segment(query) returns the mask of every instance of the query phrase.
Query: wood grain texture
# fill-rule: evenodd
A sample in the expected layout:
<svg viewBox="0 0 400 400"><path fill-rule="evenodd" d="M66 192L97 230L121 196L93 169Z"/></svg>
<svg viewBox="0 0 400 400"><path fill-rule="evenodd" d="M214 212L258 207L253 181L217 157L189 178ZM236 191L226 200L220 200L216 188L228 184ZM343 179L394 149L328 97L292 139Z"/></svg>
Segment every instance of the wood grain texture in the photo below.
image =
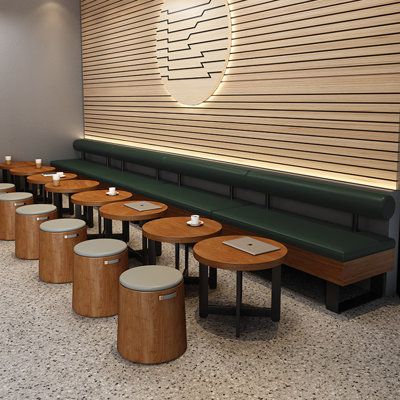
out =
<svg viewBox="0 0 400 400"><path fill-rule="evenodd" d="M37 175L32 175L27 177L27 181L31 184L42 185L48 184L46 183L51 183L53 180L52 176L44 176L41 174L35 174ZM77 178L77 175L73 173L64 173L65 176L60 179L62 181L66 180L75 179Z"/></svg>
<svg viewBox="0 0 400 400"><path fill-rule="evenodd" d="M15 209L21 206L33 204L33 197L28 199L19 201L0 201L0 240L6 240L8 241L15 240L15 218L16 214Z"/></svg>
<svg viewBox="0 0 400 400"><path fill-rule="evenodd" d="M123 202L118 202L107 204L101 207L99 211L102 218L113 220L126 221L146 221L158 218L165 216L168 210L168 206L162 203L154 201L150 202L161 207L159 209L144 211L139 211L125 206L126 201L121 201Z"/></svg>
<svg viewBox="0 0 400 400"><path fill-rule="evenodd" d="M41 281L49 283L68 283L73 282L74 252L74 246L87 239L87 229L86 226L77 230L65 232L48 232L40 230L39 237L39 277Z"/></svg>
<svg viewBox="0 0 400 400"><path fill-rule="evenodd" d="M237 239L244 236L240 235L229 235L225 236L214 237L200 242L195 245L193 249L193 254L196 260L203 264L211 267L237 271L254 271L273 268L279 266L284 262L288 251L284 245L275 241L261 237L251 236L255 239L270 244L279 248L279 250L255 256L231 247L223 243L225 241Z"/></svg>
<svg viewBox="0 0 400 400"><path fill-rule="evenodd" d="M11 164L8 164L4 162L0 163L0 169L3 170L8 170L19 167L32 166L36 165L34 161L12 161Z"/></svg>
<svg viewBox="0 0 400 400"><path fill-rule="evenodd" d="M191 218L183 217L171 217L169 218L164 218L157 220L150 221L143 225L142 230L144 236L151 240L169 243L182 243L180 244L189 243L196 243L202 240L218 235L222 228L222 226L219 222L206 218L200 218L205 223L201 226L197 227L192 227L186 224Z"/></svg>
<svg viewBox="0 0 400 400"><path fill-rule="evenodd" d="M179 357L186 351L187 345L185 311L185 303L184 286L182 282L175 288L154 292L141 292L128 289L120 284L120 297L118 319L118 330L117 347L121 356L131 361L146 364L156 364L170 361ZM169 295L176 292L176 297L166 300L159 300L159 296Z"/></svg>
<svg viewBox="0 0 400 400"><path fill-rule="evenodd" d="M57 187L52 183L47 183L45 186L45 190L49 192L56 193L72 194L95 189L101 184L97 181L91 180L81 180L75 179L73 180L61 181Z"/></svg>
<svg viewBox="0 0 400 400"><path fill-rule="evenodd" d="M21 167L17 167L10 169L10 171L11 175L20 176L28 176L38 174L51 172L55 171L55 168L50 166L43 166L40 168L38 168L34 166L19 166Z"/></svg>
<svg viewBox="0 0 400 400"><path fill-rule="evenodd" d="M93 258L89 257L85 257L74 254L74 276L73 285L72 308L78 315L89 317L106 317L116 315L118 311L119 285L119 276L127 269L128 263L128 250L125 250L123 253L108 257ZM118 259L118 263L106 265L103 262L108 261L115 260Z"/></svg>
<svg viewBox="0 0 400 400"><path fill-rule="evenodd" d="M223 81L213 96L199 106L183 106L171 97L164 86L157 59L157 35L164 2L160 0L139 1L99 2L82 1L83 69L84 82L85 134L88 138L270 169L392 189L398 188L400 96L400 4L393 0L317 0L304 2L299 0L229 0L232 34L231 53Z"/></svg>
<svg viewBox="0 0 400 400"><path fill-rule="evenodd" d="M106 204L122 200L128 200L132 197L132 193L125 191L121 190L117 190L118 195L113 196L107 195L108 190L89 190L91 191L86 191L74 194L71 198L72 203L77 205L86 206L102 206Z"/></svg>
<svg viewBox="0 0 400 400"><path fill-rule="evenodd" d="M15 256L20 259L35 260L39 259L39 244L40 242L39 237L40 225L46 220L52 220L57 218L57 212L56 210L49 213L37 215L27 215L15 214Z"/></svg>

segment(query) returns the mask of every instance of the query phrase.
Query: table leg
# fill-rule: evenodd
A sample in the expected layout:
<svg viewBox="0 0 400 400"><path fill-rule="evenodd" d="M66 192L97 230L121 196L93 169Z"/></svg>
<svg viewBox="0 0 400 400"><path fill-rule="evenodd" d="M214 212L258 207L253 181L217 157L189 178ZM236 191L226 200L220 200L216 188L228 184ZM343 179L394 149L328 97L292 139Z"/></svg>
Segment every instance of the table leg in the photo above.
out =
<svg viewBox="0 0 400 400"><path fill-rule="evenodd" d="M127 244L130 240L130 232L129 221L122 221L122 231L123 239Z"/></svg>
<svg viewBox="0 0 400 400"><path fill-rule="evenodd" d="M71 217L74 213L74 206L71 200L71 194L68 194L68 203L69 215L71 215Z"/></svg>
<svg viewBox="0 0 400 400"><path fill-rule="evenodd" d="M62 194L60 193L54 193L54 197L53 195L54 200L54 204L57 208L58 216L60 218L62 218Z"/></svg>
<svg viewBox="0 0 400 400"><path fill-rule="evenodd" d="M75 218L80 219L81 219L85 220L84 216L82 214L82 207L79 205L75 204L74 206L75 212Z"/></svg>
<svg viewBox="0 0 400 400"><path fill-rule="evenodd" d="M179 270L180 262L180 244L178 243L176 244L175 245L175 268Z"/></svg>
<svg viewBox="0 0 400 400"><path fill-rule="evenodd" d="M84 206L84 212L86 221L89 228L93 228L94 227L93 212L93 207L89 206Z"/></svg>
<svg viewBox="0 0 400 400"><path fill-rule="evenodd" d="M242 293L243 279L243 275L242 271L237 271L236 276L236 337L238 338L240 335L240 320L242 301Z"/></svg>
<svg viewBox="0 0 400 400"><path fill-rule="evenodd" d="M97 211L98 217L98 232L100 236L101 236L103 232L102 231L102 218L100 214L100 210L99 207Z"/></svg>
<svg viewBox="0 0 400 400"><path fill-rule="evenodd" d="M142 232L142 248L143 256L142 261L143 265L149 264L148 244L148 241L146 237L145 237Z"/></svg>
<svg viewBox="0 0 400 400"><path fill-rule="evenodd" d="M5 183L9 182L8 181L8 174L7 172L9 171L5 170L2 170L2 181Z"/></svg>
<svg viewBox="0 0 400 400"><path fill-rule="evenodd" d="M199 264L199 316L202 318L206 318L208 315L208 266L203 264Z"/></svg>
<svg viewBox="0 0 400 400"><path fill-rule="evenodd" d="M281 300L281 265L272 269L271 299L271 317L272 321L277 322L280 320Z"/></svg>
<svg viewBox="0 0 400 400"><path fill-rule="evenodd" d="M189 274L189 244L185 244L184 247L185 254L184 255L185 259L184 260L184 267L183 276L188 276Z"/></svg>
<svg viewBox="0 0 400 400"><path fill-rule="evenodd" d="M149 263L151 265L156 265L157 260L156 259L156 250L155 241L153 240L148 239L148 243Z"/></svg>
<svg viewBox="0 0 400 400"><path fill-rule="evenodd" d="M157 256L161 256L162 254L162 243L158 241L156 243L156 252Z"/></svg>
<svg viewBox="0 0 400 400"><path fill-rule="evenodd" d="M209 278L209 285L210 289L216 289L217 287L217 268L214 268L210 267Z"/></svg>
<svg viewBox="0 0 400 400"><path fill-rule="evenodd" d="M26 177L21 177L22 181L22 185L24 189L25 192L30 192L29 184Z"/></svg>
<svg viewBox="0 0 400 400"><path fill-rule="evenodd" d="M112 220L104 218L104 236L107 238L112 238L113 233L112 230Z"/></svg>

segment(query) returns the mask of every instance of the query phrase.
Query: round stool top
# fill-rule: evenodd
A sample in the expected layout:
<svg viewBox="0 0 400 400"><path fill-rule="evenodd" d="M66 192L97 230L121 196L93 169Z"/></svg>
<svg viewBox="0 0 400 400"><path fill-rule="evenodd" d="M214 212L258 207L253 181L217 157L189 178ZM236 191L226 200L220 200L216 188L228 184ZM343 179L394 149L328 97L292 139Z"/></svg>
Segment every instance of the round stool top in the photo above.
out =
<svg viewBox="0 0 400 400"><path fill-rule="evenodd" d="M93 258L112 256L121 253L127 249L127 244L121 240L113 239L95 239L82 242L78 244L74 247L74 252L78 255L86 257L95 257Z"/></svg>
<svg viewBox="0 0 400 400"><path fill-rule="evenodd" d="M132 193L125 191L119 190L117 195L112 196L107 194L109 190L89 190L91 191L86 191L75 194L71 197L71 202L78 205L85 206L99 206L121 200L127 200L132 197Z"/></svg>
<svg viewBox="0 0 400 400"><path fill-rule="evenodd" d="M183 279L182 273L177 269L169 267L157 265L148 265L130 269L121 274L119 280L121 285L129 289L138 291L149 292L159 291L169 289L175 287L181 283Z"/></svg>
<svg viewBox="0 0 400 400"><path fill-rule="evenodd" d="M12 193L8 193L0 194L0 201L17 201L30 199L34 196L30 193L26 192L14 192Z"/></svg>
<svg viewBox="0 0 400 400"><path fill-rule="evenodd" d="M15 188L15 185L10 183L0 183L0 192L10 190Z"/></svg>
<svg viewBox="0 0 400 400"><path fill-rule="evenodd" d="M40 227L41 230L46 232L57 233L68 232L78 230L86 226L85 221L79 219L71 218L65 218L61 219L57 219L48 221L41 224Z"/></svg>
<svg viewBox="0 0 400 400"><path fill-rule="evenodd" d="M186 224L190 219L190 217L169 217L150 221L143 225L143 235L149 239L162 242L173 243L196 243L207 238L212 237L219 234L222 229L222 225L218 222L207 218L201 218L203 225L196 227L192 227Z"/></svg>
<svg viewBox="0 0 400 400"><path fill-rule="evenodd" d="M277 247L277 250L257 255L253 255L229 246L224 243L226 241L242 238L246 235L231 235L229 236L222 236L209 238L196 244L193 249L194 258L202 264L212 267L236 271L253 271L273 268L282 264L287 254L287 248L282 244L273 240L268 239L261 237L250 236L252 238Z"/></svg>
<svg viewBox="0 0 400 400"><path fill-rule="evenodd" d="M16 209L16 213L22 215L38 215L47 214L53 212L57 210L56 206L49 204L31 204L33 205L28 205L20 207Z"/></svg>

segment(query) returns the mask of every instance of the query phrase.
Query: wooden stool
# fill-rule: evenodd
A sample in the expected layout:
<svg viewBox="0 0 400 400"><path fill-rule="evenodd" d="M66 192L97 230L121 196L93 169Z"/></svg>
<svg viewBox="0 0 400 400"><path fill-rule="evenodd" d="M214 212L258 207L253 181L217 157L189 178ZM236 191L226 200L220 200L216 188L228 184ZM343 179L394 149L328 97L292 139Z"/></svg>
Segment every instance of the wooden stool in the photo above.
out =
<svg viewBox="0 0 400 400"><path fill-rule="evenodd" d="M118 337L117 342L118 350L122 357L134 362L146 364L157 364L173 360L179 357L186 351L187 345L185 314L183 274L179 271L169 267L152 265L134 268L123 273L120 277L120 290L118 324Z"/></svg>
<svg viewBox="0 0 400 400"><path fill-rule="evenodd" d="M90 317L104 317L116 315L118 312L118 284L119 276L127 269L128 261L128 251L126 243L122 241L114 239L93 239L81 243L75 246L74 251L74 269L73 292L72 306L74 311L80 315Z"/></svg>
<svg viewBox="0 0 400 400"><path fill-rule="evenodd" d="M31 193L19 192L14 193L10 193L0 194L0 240L15 240L15 211L18 207L33 203L33 196Z"/></svg>
<svg viewBox="0 0 400 400"><path fill-rule="evenodd" d="M0 193L6 193L15 192L15 185L11 183L0 183Z"/></svg>
<svg viewBox="0 0 400 400"><path fill-rule="evenodd" d="M77 219L66 218L64 219L57 219L45 222L40 225L39 246L39 279L48 283L68 283L73 281L73 272L74 246L81 242L86 240L87 236L87 230L85 221Z"/></svg>
<svg viewBox="0 0 400 400"><path fill-rule="evenodd" d="M15 254L17 258L33 260L34 259L39 259L39 228L41 223L45 221L57 218L57 209L55 206L48 204L33 204L20 207L16 210L15 223Z"/></svg>

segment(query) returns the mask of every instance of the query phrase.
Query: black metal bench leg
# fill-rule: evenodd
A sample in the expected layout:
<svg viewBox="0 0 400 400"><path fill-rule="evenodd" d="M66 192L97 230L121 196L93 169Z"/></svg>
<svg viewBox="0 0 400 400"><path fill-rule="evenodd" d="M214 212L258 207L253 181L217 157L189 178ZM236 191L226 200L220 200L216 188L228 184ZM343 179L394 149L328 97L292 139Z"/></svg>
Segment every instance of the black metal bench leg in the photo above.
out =
<svg viewBox="0 0 400 400"><path fill-rule="evenodd" d="M281 307L281 265L272 269L272 273L271 294L271 317L272 321L276 322L280 321Z"/></svg>
<svg viewBox="0 0 400 400"><path fill-rule="evenodd" d="M381 274L370 279L370 290L372 294L377 296L378 298L383 296L385 291L386 283L386 274Z"/></svg>
<svg viewBox="0 0 400 400"><path fill-rule="evenodd" d="M207 266L203 264L199 264L199 316L202 318L206 318L208 315L208 266Z"/></svg>
<svg viewBox="0 0 400 400"><path fill-rule="evenodd" d="M242 271L237 271L236 276L236 337L238 338L240 335L240 318L241 314L242 298L243 277L243 275Z"/></svg>
<svg viewBox="0 0 400 400"><path fill-rule="evenodd" d="M340 311L340 286L336 284L330 282L326 282L326 308L331 311L337 313L341 312Z"/></svg>

